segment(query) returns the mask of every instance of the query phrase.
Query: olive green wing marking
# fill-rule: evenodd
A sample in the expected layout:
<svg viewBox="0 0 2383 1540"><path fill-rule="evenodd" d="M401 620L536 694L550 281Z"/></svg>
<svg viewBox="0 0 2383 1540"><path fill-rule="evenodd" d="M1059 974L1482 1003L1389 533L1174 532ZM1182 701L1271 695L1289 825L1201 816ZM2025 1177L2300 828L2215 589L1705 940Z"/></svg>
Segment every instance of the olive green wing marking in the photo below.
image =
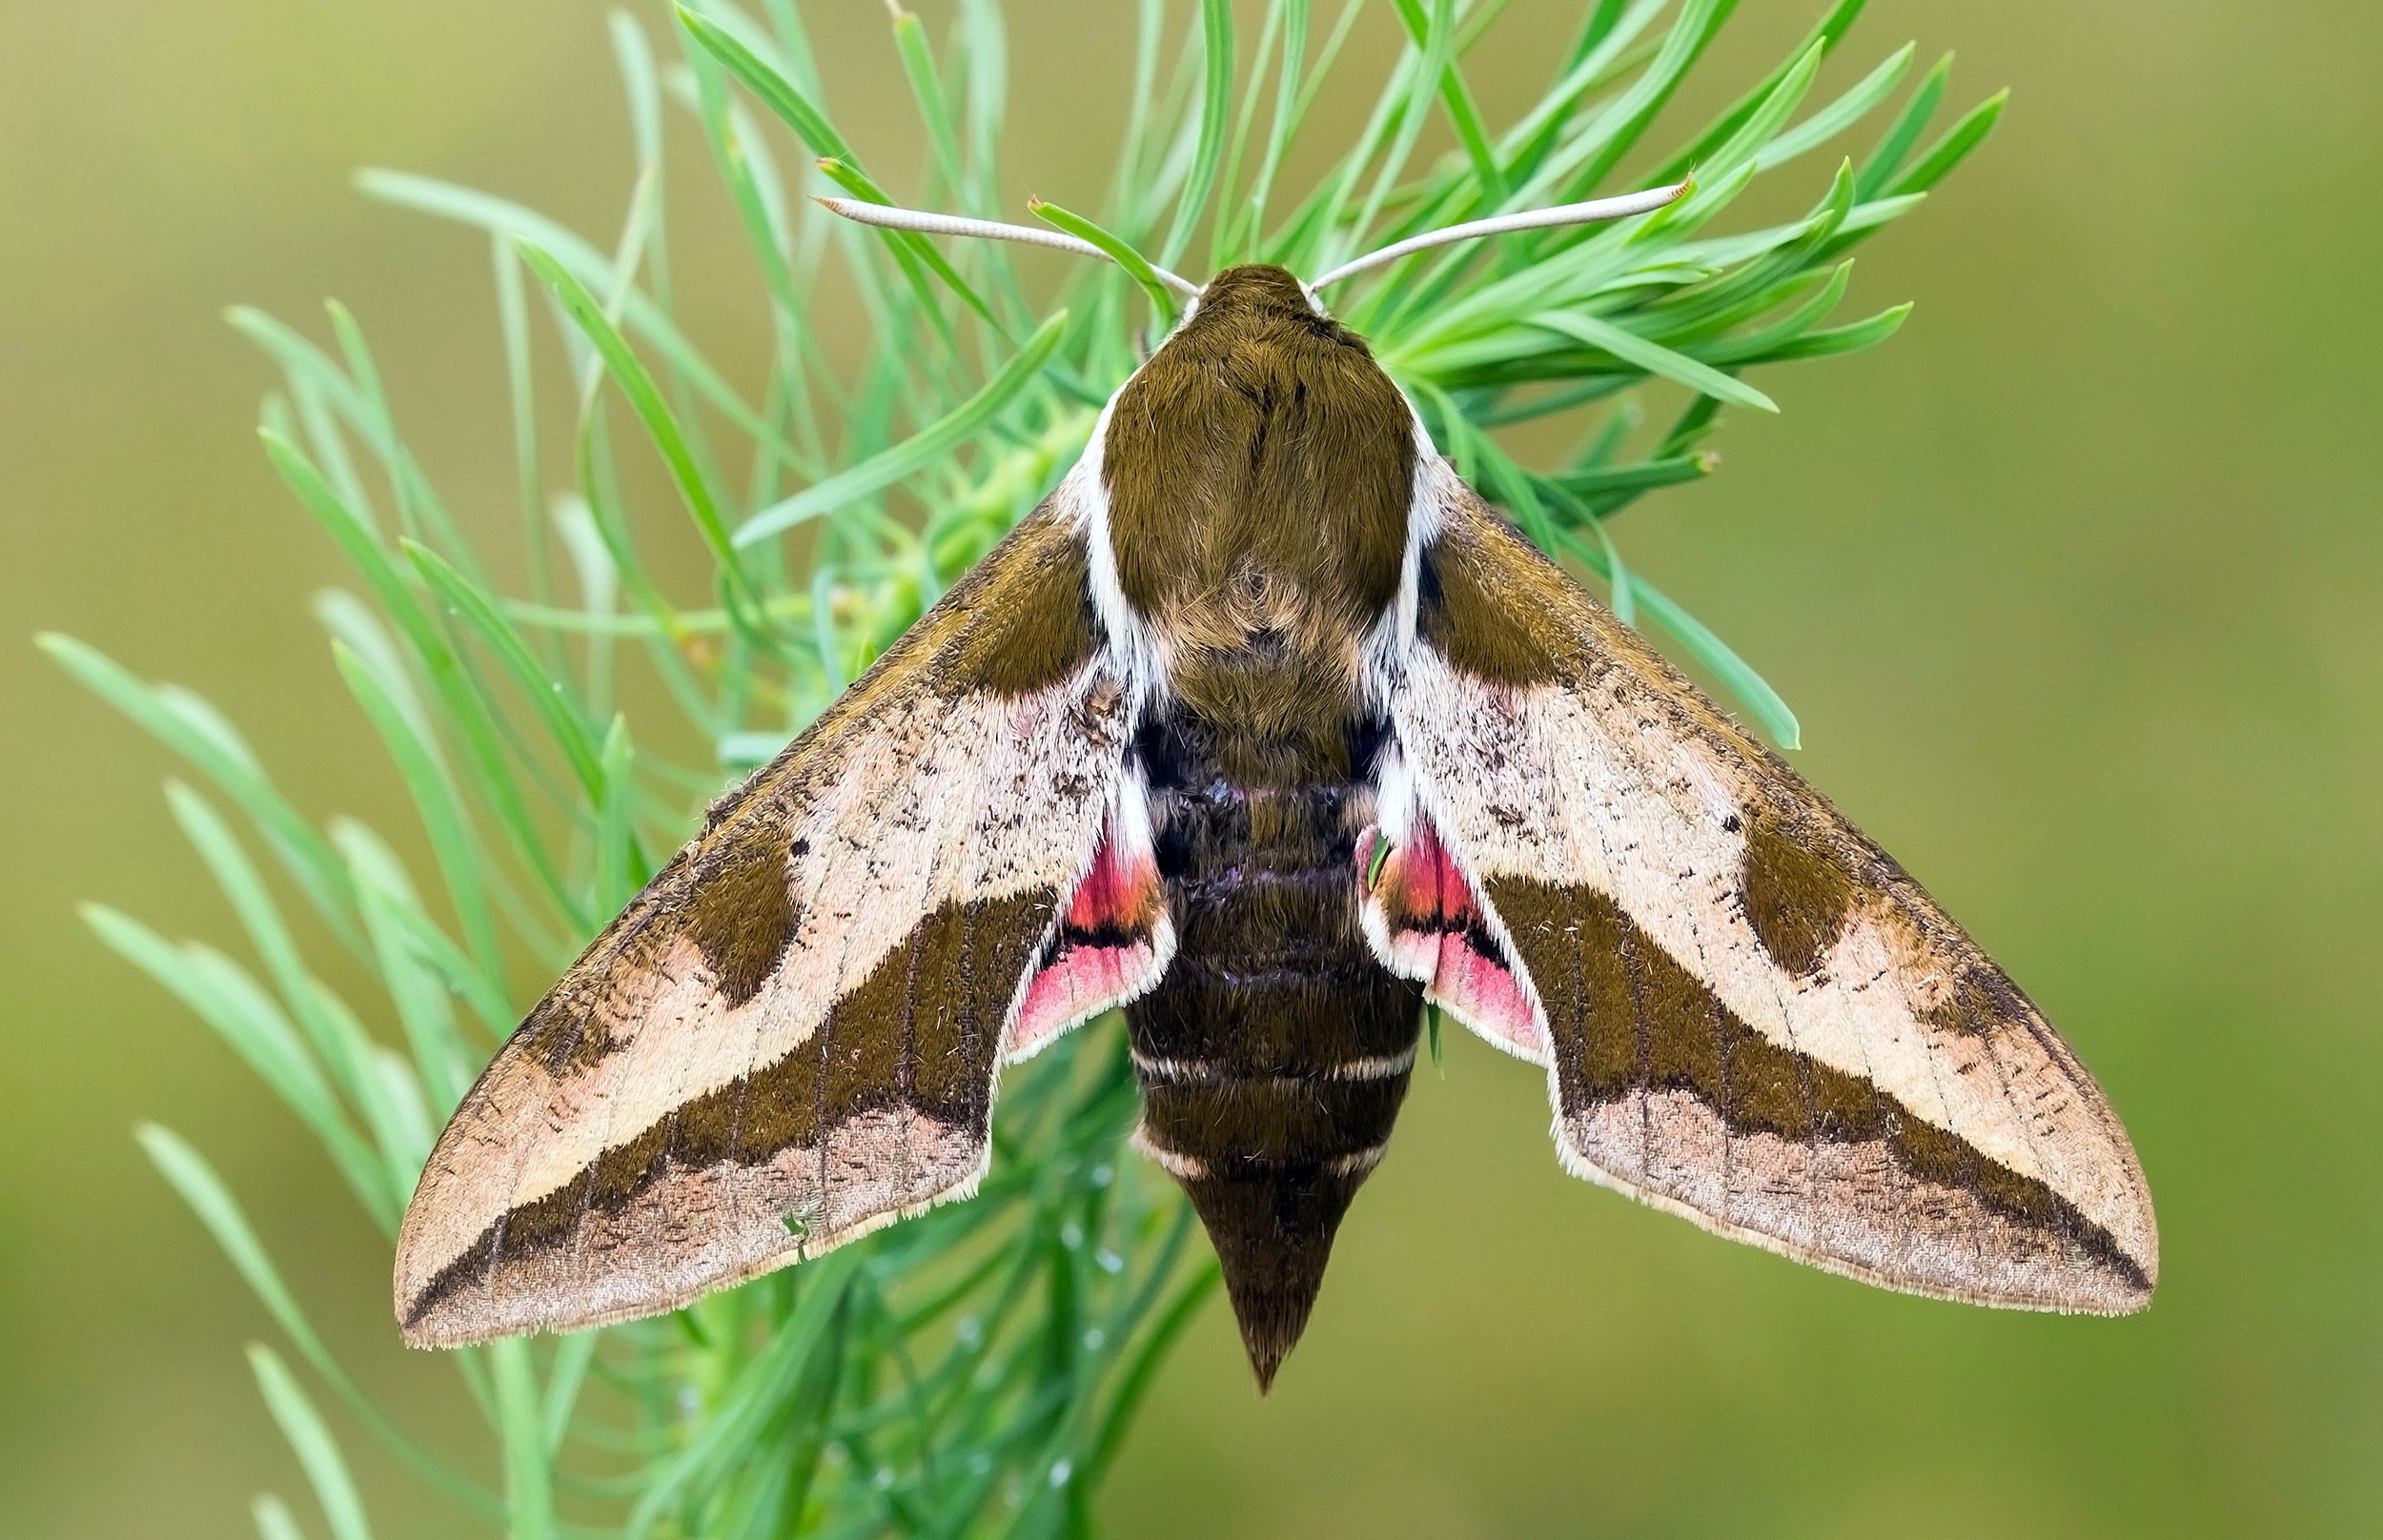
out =
<svg viewBox="0 0 2383 1540"><path fill-rule="evenodd" d="M2157 1239L2149 1194L2123 1127L2088 1074L2025 996L1896 863L1451 476L1418 581L1417 639L1391 694L1399 760L1385 777L1381 825L1395 843L1418 827L1443 842L1480 905L1503 962L1523 981L1540 1037L1503 1018L1471 1023L1548 1066L1559 1150L1568 1168L1728 1235L1890 1287L1998 1306L2107 1313L2141 1308L2157 1278Z"/></svg>
<svg viewBox="0 0 2383 1540"><path fill-rule="evenodd" d="M541 1328L569 1329L656 1312L833 1246L937 1199L969 1193L984 1168L995 1076L1005 1039L1069 896L1091 864L1121 780L1129 706L1102 658L1087 593L1085 542L1064 512L1065 494L1029 518L789 748L713 809L705 826L571 967L495 1058L439 1139L405 1217L395 1273L397 1313L409 1342L439 1347Z"/></svg>

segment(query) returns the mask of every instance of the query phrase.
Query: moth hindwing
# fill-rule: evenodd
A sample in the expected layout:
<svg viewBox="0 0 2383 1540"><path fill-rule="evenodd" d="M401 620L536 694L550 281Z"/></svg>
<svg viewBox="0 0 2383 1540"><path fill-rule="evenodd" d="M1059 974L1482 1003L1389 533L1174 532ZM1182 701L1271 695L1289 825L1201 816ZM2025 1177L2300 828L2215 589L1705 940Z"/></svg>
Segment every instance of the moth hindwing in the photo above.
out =
<svg viewBox="0 0 2383 1540"><path fill-rule="evenodd" d="M1545 1072L1564 1166L1730 1236L1883 1286L1985 1304L2109 1313L2141 1307L2157 1275L2149 1193L2124 1131L2092 1080L2021 992L1903 871L1462 485L1367 349L1287 272L1253 266L1222 273L1102 414L1085 456L1055 492L812 727L732 797L542 1000L465 1099L433 1153L399 1236L396 1304L409 1341L443 1345L645 1315L826 1248L973 1185L984 1170L998 1066L1121 1004L1146 1112L1135 1143L1181 1184L1210 1232L1261 1385L1304 1330L1340 1220L1383 1154L1410 1079L1427 1003Z"/></svg>

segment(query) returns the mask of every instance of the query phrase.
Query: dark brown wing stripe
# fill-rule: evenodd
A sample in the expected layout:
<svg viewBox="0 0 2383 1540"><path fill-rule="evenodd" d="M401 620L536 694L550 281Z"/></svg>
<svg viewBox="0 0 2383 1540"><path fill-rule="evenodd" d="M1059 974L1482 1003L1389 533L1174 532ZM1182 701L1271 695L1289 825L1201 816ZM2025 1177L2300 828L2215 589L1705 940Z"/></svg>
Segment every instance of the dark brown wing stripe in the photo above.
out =
<svg viewBox="0 0 2383 1540"><path fill-rule="evenodd" d="M984 579L971 588L971 580L993 568L990 559L972 569L953 592L971 605L971 625L952 658L953 672L1005 696L1023 697L1063 685L1090 664L1100 643L1089 584L1088 552L1082 537L1063 522L1029 521L1009 537L1029 559L1019 564L1005 588ZM1033 617L1032 624L1016 624L1020 617Z"/></svg>
<svg viewBox="0 0 2383 1540"><path fill-rule="evenodd" d="M1927 1124L1869 1083L1774 1043L1739 1018L1600 891L1494 877L1487 891L1548 1014L1562 1120L1577 1150L1599 1167L1651 1195L1693 1207L1875 1281L1960 1295L1988 1272L2048 1307L2112 1308L2149 1292L2151 1280L2111 1235L2041 1181L2008 1169L1956 1135Z"/></svg>
<svg viewBox="0 0 2383 1540"><path fill-rule="evenodd" d="M1517 687L1565 681L1562 655L1514 621L1513 600L1495 587L1497 577L1462 533L1436 541L1423 553L1418 576L1416 634L1458 669L1485 680Z"/></svg>
<svg viewBox="0 0 2383 1540"><path fill-rule="evenodd" d="M1745 832L1745 855L1741 887L1747 920L1765 951L1789 972L1807 977L1817 972L1845 925L1860 888L1853 875L1827 855L1827 834L1817 829L1793 829L1771 811L1757 811Z"/></svg>
<svg viewBox="0 0 2383 1540"><path fill-rule="evenodd" d="M2035 1014L2023 993L1992 965L1974 962L1960 970L1956 981L1940 1001L1925 1012L1926 1022L1942 1030L1979 1036L1988 1035L1999 1023L2031 1021ZM2047 1049L2063 1062L2073 1060L2066 1045L2046 1032Z"/></svg>
<svg viewBox="0 0 2383 1540"><path fill-rule="evenodd" d="M981 1150L987 1139L994 1071L1008 1011L1051 924L1059 894L1046 889L1004 899L946 904L918 925L829 1015L810 1040L743 1079L685 1103L669 1117L606 1149L578 1180L503 1215L411 1301L403 1318L410 1327L475 1289L502 1297L519 1291L509 1275L544 1279L579 1266L580 1250L677 1244L700 1247L704 1226L739 1223L722 1193L768 1206L770 1226L791 1219L828 1235L856 1220L844 1189L894 1176L893 1202L858 1204L866 1213L927 1200L956 1179L934 1157ZM652 1235L627 1222L660 1188L702 1178L709 1206L679 1193L670 1206L671 1230ZM840 1148L865 1121L870 1125L866 1162ZM921 1137L886 1137L868 1115L885 1113ZM739 1179L766 1165L773 1171L748 1198ZM748 1248L733 1246L723 1256L731 1273ZM814 1155L789 1172L787 1152Z"/></svg>
<svg viewBox="0 0 2383 1540"><path fill-rule="evenodd" d="M713 970L722 996L730 1007L742 1006L758 995L797 933L798 920L788 875L803 856L800 841L789 845L783 826L767 820L742 826L721 848L705 852L687 889L686 933Z"/></svg>

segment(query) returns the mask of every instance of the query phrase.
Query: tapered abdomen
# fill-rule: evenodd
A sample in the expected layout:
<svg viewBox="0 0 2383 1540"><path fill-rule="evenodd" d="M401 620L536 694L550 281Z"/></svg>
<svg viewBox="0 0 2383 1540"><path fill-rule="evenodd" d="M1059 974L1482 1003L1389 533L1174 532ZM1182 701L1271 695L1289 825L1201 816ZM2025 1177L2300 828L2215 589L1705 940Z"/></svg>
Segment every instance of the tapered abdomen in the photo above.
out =
<svg viewBox="0 0 2383 1540"><path fill-rule="evenodd" d="M1212 1239L1253 1368L1264 1386L1305 1327L1341 1216L1382 1153L1410 1078L1419 1034L1421 989L1377 963L1358 926L1354 839L1368 818L1372 733L1359 723L1325 745L1223 733L1178 705L1143 729L1136 749L1150 785L1157 859L1179 943L1160 984L1127 1010L1146 1117L1136 1141L1184 1185Z"/></svg>

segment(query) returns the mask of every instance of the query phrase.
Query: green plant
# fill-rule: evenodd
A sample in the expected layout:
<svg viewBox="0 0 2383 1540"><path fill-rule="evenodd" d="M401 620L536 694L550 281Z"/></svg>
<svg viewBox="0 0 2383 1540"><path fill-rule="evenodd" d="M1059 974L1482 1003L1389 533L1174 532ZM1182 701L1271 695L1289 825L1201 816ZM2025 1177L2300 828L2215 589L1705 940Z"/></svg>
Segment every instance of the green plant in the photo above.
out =
<svg viewBox="0 0 2383 1540"><path fill-rule="evenodd" d="M792 0L764 0L762 19L710 0L676 15L682 62L665 70L639 23L612 18L641 162L623 227L607 250L506 200L411 175L366 172L370 195L477 228L492 240L526 546L519 594L499 587L408 447L356 321L334 304L329 350L256 312L232 316L284 372L261 414L265 452L363 585L317 599L337 670L411 792L437 878L425 885L372 830L344 821L321 829L283 799L231 724L188 691L145 683L79 641L43 638L65 668L185 758L214 793L170 785L171 805L249 936L248 963L93 905L93 928L213 1027L313 1132L367 1213L392 1233L439 1119L538 988L642 881L723 782L770 755L1055 482L1171 299L1142 273L1087 264L1069 274L1060 311L1023 294L1004 247L857 230L810 208L779 170L783 126L847 194L885 197L834 125ZM1596 0L1539 102L1502 133L1482 123L1461 64L1499 5L1391 0L1408 41L1355 144L1302 195L1278 185L1286 153L1362 10L1354 0L1322 29L1305 0L1271 0L1240 70L1230 0L1202 0L1176 50L1166 0L1143 0L1132 108L1096 233L1177 267L1202 239L1209 267L1263 258L1309 274L1406 233L1507 210L1694 172L1696 191L1657 214L1610 228L1554 230L1407 258L1334 293L1463 470L1551 550L1599 574L1622 615L1651 620L1788 745L1795 719L1752 668L1622 563L1607 524L1646 492L1710 473L1702 444L1724 403L1773 411L1743 370L1871 346L1896 330L1904 307L1835 326L1854 244L1911 209L1991 128L1998 96L1920 149L1945 89L1945 63L1920 79L1863 161L1839 164L1803 218L1732 234L1706 232L1744 189L1884 108L1912 63L1908 47L1809 112L1814 75L1862 7L1839 3L1795 53L1676 152L1642 168L1639 143L1733 9L1725 0ZM219 1178L188 1144L153 1126L142 1143L264 1302L315 1388L268 1347L250 1349L260 1388L340 1540L368 1532L319 1391L481 1519L522 1536L622 1530L631 1534L1090 1533L1093 1494L1162 1356L1215 1283L1173 1190L1116 1151L1136 1104L1119 1033L1090 1030L1008 1078L984 1193L663 1320L451 1355L496 1439L502 1484L492 1490L423 1451L335 1363ZM735 385L682 328L669 279L662 123L675 103L704 142L750 245L774 353L758 389ZM895 10L892 35L931 149L908 202L997 216L1005 46L996 0L963 0L940 57L917 16ZM624 456L651 453L714 563L709 602L686 605L642 555ZM832 253L888 345L847 379L827 366L808 320L814 283ZM1559 412L1588 415L1582 449L1552 470L1518 463L1494 430ZM633 740L620 674L638 661L680 717L642 737L696 743L696 764ZM307 962L301 932L361 962L388 998L353 1007ZM531 337L541 304L561 339L567 377L540 381ZM1657 381L1687 390L1669 425L1640 432L1639 401ZM569 465L540 458L540 415L564 410L575 428ZM269 1538L300 1532L285 1505L262 1497L255 1520ZM1456 148L1426 159L1423 135L1446 131Z"/></svg>

